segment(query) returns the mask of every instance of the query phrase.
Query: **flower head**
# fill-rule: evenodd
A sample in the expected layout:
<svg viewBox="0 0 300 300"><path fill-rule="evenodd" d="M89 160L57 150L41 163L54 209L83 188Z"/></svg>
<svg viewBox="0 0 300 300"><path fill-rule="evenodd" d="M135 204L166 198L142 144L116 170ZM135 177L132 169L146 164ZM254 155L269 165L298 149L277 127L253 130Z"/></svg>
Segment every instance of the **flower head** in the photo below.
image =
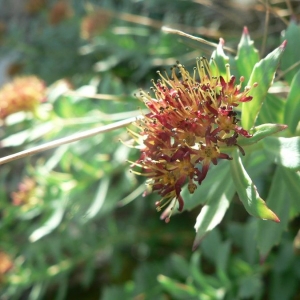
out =
<svg viewBox="0 0 300 300"><path fill-rule="evenodd" d="M34 112L39 103L45 100L46 87L43 81L38 78L34 76L29 76L25 77L17 77L10 83L5 84L0 91L0 119L4 119L8 116L16 112L23 111L30 111Z"/></svg>
<svg viewBox="0 0 300 300"><path fill-rule="evenodd" d="M44 8L45 8L46 4L46 0L27 0L25 6L25 10L30 14L35 14L39 12Z"/></svg>
<svg viewBox="0 0 300 300"><path fill-rule="evenodd" d="M35 179L30 177L26 177L19 183L18 190L16 191L11 193L12 202L14 206L19 206L23 209L22 210L26 211L34 207L35 207L42 202L44 191L42 187L43 186L38 185Z"/></svg>
<svg viewBox="0 0 300 300"><path fill-rule="evenodd" d="M188 191L192 194L200 183L205 179L211 163L217 165L219 159L232 159L229 155L221 152L220 147L237 145L243 153L243 149L236 144L239 135L250 137L249 133L241 127L234 108L242 102L250 101L253 97L249 96L250 86L241 91L242 76L239 85L235 83L235 77L230 75L229 65L226 65L227 72L225 77L219 76L213 76L208 61L203 57L198 59L192 75L179 62L172 68L171 77L159 73L160 79L153 83L152 91L155 97L141 90L140 97L150 111L142 118L136 121L134 125L140 130L138 134L130 130L128 131L140 145L141 153L140 159L131 166L142 168L142 172L133 171L134 173L148 177L147 184L162 197L155 203L158 211L167 205L171 205L171 212L177 202L179 211L183 210L184 202L180 194L183 184L188 183ZM168 216L165 221L170 221ZM180 72L180 77L176 74Z"/></svg>
<svg viewBox="0 0 300 300"><path fill-rule="evenodd" d="M98 9L83 18L81 24L81 32L80 34L83 39L90 39L97 35L101 34L107 27L109 24L111 20L111 15L109 12L99 9Z"/></svg>
<svg viewBox="0 0 300 300"><path fill-rule="evenodd" d="M10 256L5 252L1 250L0 251L0 285L5 281L5 277L6 273L12 269L13 267L13 262Z"/></svg>
<svg viewBox="0 0 300 300"><path fill-rule="evenodd" d="M72 16L73 12L72 13L72 9L68 2L64 0L59 0L61 1L56 2L51 9L49 15L49 23L52 25L56 25L60 23L64 20Z"/></svg>

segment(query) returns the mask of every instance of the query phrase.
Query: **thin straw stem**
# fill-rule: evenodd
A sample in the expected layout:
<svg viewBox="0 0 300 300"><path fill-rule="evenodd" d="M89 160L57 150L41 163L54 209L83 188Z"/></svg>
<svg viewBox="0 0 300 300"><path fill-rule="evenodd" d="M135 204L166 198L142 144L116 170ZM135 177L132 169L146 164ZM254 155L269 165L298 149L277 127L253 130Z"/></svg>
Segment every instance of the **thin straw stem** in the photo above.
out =
<svg viewBox="0 0 300 300"><path fill-rule="evenodd" d="M108 132L120 128L124 127L135 121L139 118L143 118L140 116L126 119L121 121L95 128L91 129L62 138L40 145L20 152L0 158L0 165L19 159L39 153L59 146L70 143L74 142L90 137L94 136L98 134Z"/></svg>
<svg viewBox="0 0 300 300"><path fill-rule="evenodd" d="M218 47L218 44L210 42L202 38L191 35L179 30L170 28L165 26L163 26L162 29L162 31L169 33L180 35L197 41L208 45L214 47ZM234 53L236 53L237 52L233 49L225 46L223 48L229 52Z"/></svg>

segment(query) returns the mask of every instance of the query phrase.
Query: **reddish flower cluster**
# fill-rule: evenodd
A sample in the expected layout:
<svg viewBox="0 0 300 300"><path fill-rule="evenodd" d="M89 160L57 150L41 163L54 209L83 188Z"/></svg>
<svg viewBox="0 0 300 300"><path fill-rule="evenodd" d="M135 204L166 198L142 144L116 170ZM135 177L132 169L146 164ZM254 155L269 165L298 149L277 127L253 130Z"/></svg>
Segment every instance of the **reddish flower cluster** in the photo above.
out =
<svg viewBox="0 0 300 300"><path fill-rule="evenodd" d="M35 14L39 12L44 8L46 7L46 0L27 0L25 6L25 10L30 14Z"/></svg>
<svg viewBox="0 0 300 300"><path fill-rule="evenodd" d="M59 1L58 1L54 4L49 13L49 23L52 25L56 25L60 23L68 18L72 16L73 13L72 8L68 2L69 1L61 0Z"/></svg>
<svg viewBox="0 0 300 300"><path fill-rule="evenodd" d="M5 282L5 277L6 273L10 271L13 267L13 262L10 256L5 252L1 250L0 251L0 285Z"/></svg>
<svg viewBox="0 0 300 300"><path fill-rule="evenodd" d="M16 191L11 193L11 196L13 205L17 206L21 206L24 211L26 211L34 207L37 207L42 202L44 191L42 187L43 186L38 185L38 184L34 178L26 177L19 183L18 190Z"/></svg>
<svg viewBox="0 0 300 300"><path fill-rule="evenodd" d="M139 134L129 130L130 135L140 144L141 154L139 161L131 163L133 167L141 167L143 172L132 171L133 173L148 177L147 183L153 191L157 191L162 198L155 203L158 211L169 204L170 213L177 203L179 211L183 210L184 202L180 194L183 186L187 181L189 193L193 193L199 184L205 179L211 162L216 165L219 159L231 159L230 155L220 152L220 147L237 145L244 155L243 149L236 143L239 135L246 137L252 136L238 124L237 114L233 109L242 102L250 101L252 97L248 95L250 86L241 91L241 84L245 78L240 77L240 83L236 85L234 76L230 76L229 65L226 65L226 76L213 76L210 66L205 58L199 58L192 77L182 65L178 63L172 69L171 78L158 72L160 77L152 89L156 98L152 98L150 94L142 91L140 95L145 105L149 108L150 112L134 123L140 130ZM171 213L164 220L169 223ZM180 80L176 73L177 69L181 75Z"/></svg>
<svg viewBox="0 0 300 300"><path fill-rule="evenodd" d="M80 34L83 39L90 39L98 35L99 35L106 29L110 22L112 17L110 13L104 10L98 9L97 9L82 19L81 26L81 32Z"/></svg>

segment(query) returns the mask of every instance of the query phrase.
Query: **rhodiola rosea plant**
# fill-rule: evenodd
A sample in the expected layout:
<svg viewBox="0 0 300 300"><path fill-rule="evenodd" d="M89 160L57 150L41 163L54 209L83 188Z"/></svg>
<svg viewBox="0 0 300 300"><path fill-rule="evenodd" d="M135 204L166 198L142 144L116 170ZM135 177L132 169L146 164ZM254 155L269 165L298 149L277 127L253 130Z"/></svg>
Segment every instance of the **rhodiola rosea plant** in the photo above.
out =
<svg viewBox="0 0 300 300"><path fill-rule="evenodd" d="M186 210L200 210L195 222L196 236L193 248L197 247L207 233L213 230L222 220L231 203L242 203L247 211L257 219L254 229L257 243L262 259L266 256L272 247L280 242L280 238L289 221L299 215L300 207L298 196L300 183L299 174L300 165L299 150L299 98L300 74L293 66L298 59L290 37L294 37L300 29L292 22L282 43L266 57L260 57L245 27L236 56L228 55L222 39L211 57L195 59L195 70L185 67L179 62L174 61L172 72L159 73L150 93L142 92L136 95L147 105L149 111L134 119L125 120L32 148L8 158L0 159L2 163L95 135L133 124L129 129L130 134L136 141L141 153L138 161L131 161L132 171L148 178L145 198L138 197L137 201L148 201L147 195L152 189L158 201L152 205L161 212L162 220L181 223L181 216L176 213ZM103 203L111 201L106 195L109 190L109 179L102 179L104 171L113 172L108 160L104 169L98 167L100 157L95 155L94 166L84 164L84 158L91 159L84 146L77 157L67 149L62 148L41 167L37 167L38 180L25 179L19 186L19 191L12 193L14 204L25 203L22 207L25 216L33 218L38 215L43 199L50 204L54 212L52 216L47 215L40 226L29 230L30 246L49 245L43 239L62 224L62 228L68 228L68 221L79 215L78 228L71 223L70 230L81 228L74 234L76 242L78 232L84 235L92 229L88 225L83 232L83 213L74 204L82 203L91 180L95 182L101 178L95 202L91 204L84 216L86 221L95 218ZM53 270L59 274L85 260L81 258L73 262L67 259L66 263L49 270L45 278L53 277ZM19 270L15 266L17 276L12 278L12 282L33 284L25 266ZM168 278L160 276L157 281L171 293L177 291ZM263 197L259 195L262 189L257 178L267 177L271 181ZM274 93L271 88L289 86L287 97ZM60 160L65 174L50 171ZM220 252L228 255L228 245L220 242ZM67 171L78 169L80 174L74 179ZM97 154L99 150L98 141L89 145ZM199 259L197 250L193 259L194 272ZM95 226L91 239L100 234ZM61 114L69 115L69 109L61 109ZM161 231L172 224L161 223ZM63 238L64 248L72 244ZM24 258L33 265L36 258ZM72 211L65 222L64 212ZM68 155L72 157L77 166L73 167ZM278 67L281 71L279 81L276 75ZM92 251L85 256L89 258L95 256ZM77 255L79 245L72 247ZM81 172L91 175L85 179ZM199 291L185 289L186 293ZM45 253L37 248L37 253ZM125 159L122 151L120 158ZM23 260L14 265L23 264ZM74 186L80 187L75 191Z"/></svg>
<svg viewBox="0 0 300 300"><path fill-rule="evenodd" d="M178 61L170 72L158 72L158 80L153 82L152 92L148 93L142 91L137 95L145 104L150 111L138 117L77 134L0 159L0 164L71 142L126 126L131 123L138 129L128 128L129 133L138 144L132 146L141 149L140 159L132 163L132 172L147 177L147 186L144 196L151 191L157 192L158 198L155 204L157 210L162 211L161 218L168 222L173 214L201 206L199 215L195 221L196 236L193 249L197 248L204 236L221 222L233 198L237 195L248 213L264 221L259 222L257 229L257 242L261 256L265 257L272 247L279 242L282 233L290 220L300 213L300 205L297 196L299 192L300 147L298 122L300 113L298 91L300 74L293 69L294 51L289 46L288 39L265 57L261 59L245 26L235 57L224 52L224 42L222 38L210 58L197 57L194 69L189 71ZM286 100L270 92L279 65L284 52L288 52L290 58L283 61L281 69L286 69L288 75L292 71L295 76L289 76L290 91ZM267 197L263 200L249 174L257 175L271 168L274 172ZM293 21L286 33L287 37L296 30Z"/></svg>
<svg viewBox="0 0 300 300"><path fill-rule="evenodd" d="M179 62L172 68L170 74L158 72L158 80L154 82L150 94L142 90L138 96L150 111L133 122L137 130L129 128L128 133L132 136L141 152L140 157L137 161L131 162L132 172L147 178L147 189L144 196L150 191L157 192L158 200L155 204L157 211L163 211L160 217L168 223L172 214L202 206L195 224L196 236L193 248L196 249L205 235L221 222L232 200L236 194L249 214L262 220L257 227L257 242L262 258L266 256L272 246L278 243L282 232L286 229L288 221L300 213L299 195L300 141L297 135L300 112L299 96L297 95L300 72L296 73L292 81L288 98L284 100L269 92L274 80L283 53L288 44L287 40L265 57L261 59L250 38L247 28L244 29L236 57L226 55L223 49L224 43L223 38L209 60L203 57L197 59L195 68L190 72ZM274 176L265 203L248 173L262 173L273 165ZM233 68L236 75L230 74Z"/></svg>

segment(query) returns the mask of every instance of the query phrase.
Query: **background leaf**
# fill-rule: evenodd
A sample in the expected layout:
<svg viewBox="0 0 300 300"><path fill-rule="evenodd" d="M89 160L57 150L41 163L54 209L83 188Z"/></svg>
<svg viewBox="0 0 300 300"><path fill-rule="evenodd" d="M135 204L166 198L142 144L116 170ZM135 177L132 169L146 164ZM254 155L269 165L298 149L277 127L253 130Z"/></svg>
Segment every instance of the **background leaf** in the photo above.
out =
<svg viewBox="0 0 300 300"><path fill-rule="evenodd" d="M40 227L33 231L31 235L30 234L29 239L32 243L37 241L57 228L60 224L63 218L65 210L66 200L65 198L64 201L61 202L58 200L53 203L54 207L54 211L50 218Z"/></svg>
<svg viewBox="0 0 300 300"><path fill-rule="evenodd" d="M203 238L206 234L217 226L222 220L229 206L231 200L235 192L233 183L231 178L227 176L224 178L229 180L223 180L222 192L221 196L216 195L216 197L212 197L208 203L202 207L200 212L197 218L196 223L194 227L196 231L196 236L193 245L193 251L197 248Z"/></svg>

